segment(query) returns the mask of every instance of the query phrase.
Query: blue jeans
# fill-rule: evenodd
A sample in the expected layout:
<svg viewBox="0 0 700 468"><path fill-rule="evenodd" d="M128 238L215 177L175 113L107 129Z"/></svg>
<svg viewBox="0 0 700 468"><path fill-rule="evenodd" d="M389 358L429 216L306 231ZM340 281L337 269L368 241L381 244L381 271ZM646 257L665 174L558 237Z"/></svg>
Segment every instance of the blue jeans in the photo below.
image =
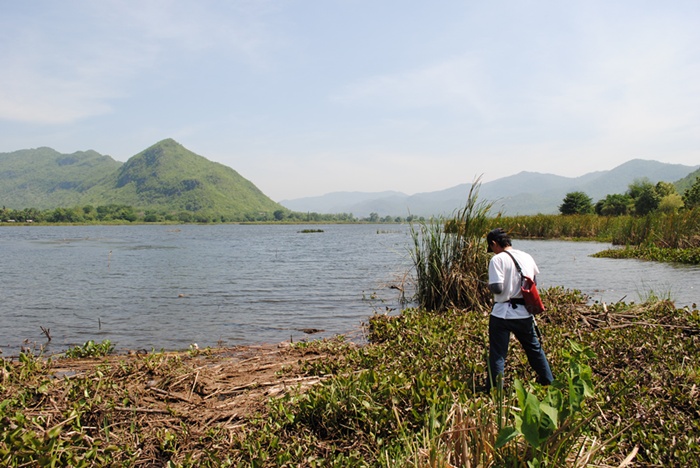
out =
<svg viewBox="0 0 700 468"><path fill-rule="evenodd" d="M489 323L489 388L493 387L497 381L502 387L503 373L510 340L510 334L513 333L521 344L527 356L530 365L538 375L537 382L544 385L549 385L554 379L546 357L537 336L533 317L522 319L502 319L491 315Z"/></svg>

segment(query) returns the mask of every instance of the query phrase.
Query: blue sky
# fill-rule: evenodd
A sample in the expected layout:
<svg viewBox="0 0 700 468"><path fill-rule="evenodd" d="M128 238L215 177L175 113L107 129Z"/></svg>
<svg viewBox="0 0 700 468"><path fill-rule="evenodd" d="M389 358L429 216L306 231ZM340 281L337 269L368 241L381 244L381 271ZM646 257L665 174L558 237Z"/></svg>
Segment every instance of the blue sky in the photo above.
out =
<svg viewBox="0 0 700 468"><path fill-rule="evenodd" d="M573 177L594 171L611 169L635 157L688 165L700 164L700 1L488 1L274 0L22 1L0 0L0 152L48 146L64 153L93 149L122 162L162 139L171 137L199 155L234 168L276 201L341 191L399 191L410 194L444 189L482 177L486 182L527 170Z"/></svg>

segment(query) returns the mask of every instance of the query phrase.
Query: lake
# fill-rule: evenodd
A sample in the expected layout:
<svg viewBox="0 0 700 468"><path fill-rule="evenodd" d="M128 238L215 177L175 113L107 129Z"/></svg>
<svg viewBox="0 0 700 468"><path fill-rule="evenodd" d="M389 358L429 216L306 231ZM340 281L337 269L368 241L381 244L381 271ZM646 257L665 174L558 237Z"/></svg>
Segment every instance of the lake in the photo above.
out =
<svg viewBox="0 0 700 468"><path fill-rule="evenodd" d="M2 252L2 283L0 311L0 350L6 355L16 355L23 342L45 344L42 326L50 332L49 352L58 352L90 340L110 339L117 349L185 349L192 343L204 346L232 346L308 339L344 334L360 337L361 324L375 312L400 311L399 292L390 286L401 286L411 269L409 250L412 242L408 225L184 225L178 226L140 225L136 226L16 226L0 228L0 248ZM659 295L673 297L679 307L699 302L700 268L640 261L590 258L591 254L609 247L608 243L516 240L513 246L531 252L540 267L539 285L543 287L558 285L582 291L597 301L638 301L652 290Z"/></svg>

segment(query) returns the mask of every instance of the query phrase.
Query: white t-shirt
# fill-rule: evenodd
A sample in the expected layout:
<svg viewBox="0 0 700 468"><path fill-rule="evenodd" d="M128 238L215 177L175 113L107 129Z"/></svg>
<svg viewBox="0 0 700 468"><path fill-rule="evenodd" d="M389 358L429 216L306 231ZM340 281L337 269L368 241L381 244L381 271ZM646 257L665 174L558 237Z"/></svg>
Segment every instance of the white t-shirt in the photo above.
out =
<svg viewBox="0 0 700 468"><path fill-rule="evenodd" d="M494 299L495 303L491 314L496 317L504 319L517 319L528 318L530 315L523 305L519 305L514 309L508 301L512 298L522 298L522 294L520 290L521 282L521 277L513 260L507 253L503 252L493 256L489 263L489 284L503 283L503 291L499 294L494 294ZM507 251L513 255L521 267L523 274L524 275L534 279L539 274L539 270L533 258L528 253L511 248Z"/></svg>

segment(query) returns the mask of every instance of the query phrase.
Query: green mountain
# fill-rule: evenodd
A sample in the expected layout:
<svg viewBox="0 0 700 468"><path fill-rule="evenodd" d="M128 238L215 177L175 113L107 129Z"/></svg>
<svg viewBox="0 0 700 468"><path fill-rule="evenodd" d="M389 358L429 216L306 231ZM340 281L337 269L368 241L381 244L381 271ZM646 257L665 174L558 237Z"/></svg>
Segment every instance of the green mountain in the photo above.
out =
<svg viewBox="0 0 700 468"><path fill-rule="evenodd" d="M689 174L683 178L675 182L676 189L680 195L684 194L686 190L690 189L695 183L696 179L700 178L700 169L697 169Z"/></svg>
<svg viewBox="0 0 700 468"><path fill-rule="evenodd" d="M230 215L259 212L269 212L283 208L263 194L256 186L229 167L211 161L188 150L172 139L166 139L154 145L131 158L107 178L87 191L85 201L94 204L103 204L110 203L131 205L141 209L202 212Z"/></svg>
<svg viewBox="0 0 700 468"><path fill-rule="evenodd" d="M32 207L43 209L72 206L121 204L133 206L137 209L171 212L183 211L238 216L249 213L270 212L284 208L263 194L256 186L229 167L211 161L188 150L172 139L166 139L137 154L123 164L92 151L63 156L48 147L0 155L0 203L10 208L18 209ZM22 183L7 184L8 180L21 173ZM71 167L55 175L50 172L67 165ZM102 162L97 171L98 161Z"/></svg>
<svg viewBox="0 0 700 468"><path fill-rule="evenodd" d="M70 154L62 154L50 148L42 148L21 150L10 153L0 153L0 204L12 209L32 208L43 209L71 206L78 204L86 191L119 168L122 164L108 156L104 156L94 151L77 152Z"/></svg>

